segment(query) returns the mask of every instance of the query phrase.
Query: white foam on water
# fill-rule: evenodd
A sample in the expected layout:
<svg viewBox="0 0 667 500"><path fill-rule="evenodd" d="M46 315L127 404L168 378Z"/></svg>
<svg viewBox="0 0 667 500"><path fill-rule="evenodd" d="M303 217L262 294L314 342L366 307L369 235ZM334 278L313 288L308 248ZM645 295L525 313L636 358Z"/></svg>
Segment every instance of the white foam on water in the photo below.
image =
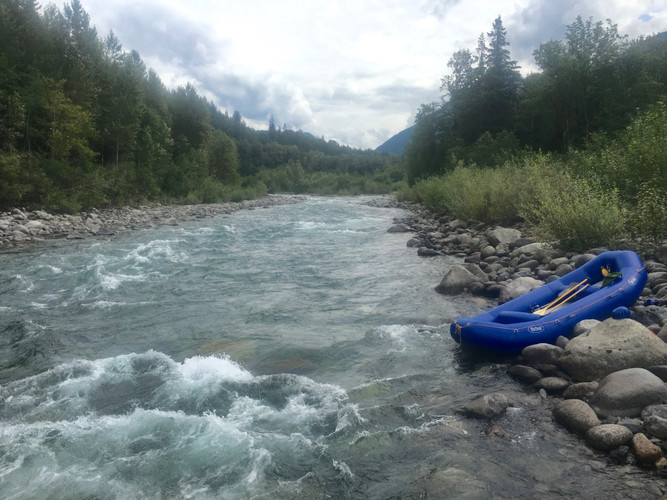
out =
<svg viewBox="0 0 667 500"><path fill-rule="evenodd" d="M182 243L186 243L186 240L180 239L174 239L172 240L154 240L144 244L139 245L127 254L125 260L133 261L141 263L146 263L157 259L161 259L176 263L183 262L188 259L188 254L184 252L175 251L174 246Z"/></svg>
<svg viewBox="0 0 667 500"><path fill-rule="evenodd" d="M91 309L108 310L116 308L126 307L131 306L140 306L153 305L157 302L145 301L128 303L128 302L117 301L103 300L99 300L94 302L88 303L82 303L81 306L85 308Z"/></svg>
<svg viewBox="0 0 667 500"><path fill-rule="evenodd" d="M63 271L62 268L57 267L52 265L46 264L47 265L42 265L38 266L38 270L45 269L51 271L52 274L57 275L62 274Z"/></svg>
<svg viewBox="0 0 667 500"><path fill-rule="evenodd" d="M296 223L298 228L306 231L310 231L330 226L330 224L325 222L304 221L300 221Z"/></svg>
<svg viewBox="0 0 667 500"><path fill-rule="evenodd" d="M370 337L389 341L392 346L392 350L399 352L405 351L413 344L413 340L419 333L417 327L414 325L405 325L396 324L392 325L382 325L371 330L366 334Z"/></svg>
<svg viewBox="0 0 667 500"><path fill-rule="evenodd" d="M354 404L348 404L339 412L335 431L333 432L337 433L349 427L354 427L367 422L367 419L361 416L358 405Z"/></svg>
<svg viewBox="0 0 667 500"><path fill-rule="evenodd" d="M19 282L19 293L28 293L34 289L34 283L26 277L22 275L18 274L13 277Z"/></svg>
<svg viewBox="0 0 667 500"><path fill-rule="evenodd" d="M253 438L223 420L211 415L192 416L177 412L138 409L131 413L119 416L99 416L91 414L70 420L3 425L0 429L0 443L10 445L11 452L0 458L0 475L4 491L28 498L41 495L46 491L57 492L65 485L71 486L70 495L76 496L89 488L104 492L109 482L112 489L133 496L158 496L177 477L181 476L184 490L193 492L194 484L205 491L210 488L201 486L201 480L233 468L237 469L244 479L239 481L248 484L248 479L261 480L263 469L270 465L271 457L267 450L253 448ZM251 457L250 463L246 463L246 457Z"/></svg>
<svg viewBox="0 0 667 500"><path fill-rule="evenodd" d="M179 366L178 370L182 376L184 382L191 384L206 385L219 382L223 380L246 381L252 380L255 377L249 372L233 361L226 355L219 356L197 356L185 359Z"/></svg>
<svg viewBox="0 0 667 500"><path fill-rule="evenodd" d="M332 464L336 470L340 471L346 478L350 479L354 479L355 475L352 472L350 468L346 463L341 461L334 460L333 459Z"/></svg>
<svg viewBox="0 0 667 500"><path fill-rule="evenodd" d="M322 441L335 429L353 426L363 421L356 406L347 403L347 393L338 386L317 383L306 377L287 374L255 376L226 356L197 356L177 362L156 350L139 354L128 354L91 361L77 360L60 365L46 372L0 386L0 399L3 403L0 430L0 445L12 453L0 457L0 479L5 490L13 494L24 492L27 497L46 491L59 492L71 485L72 495L97 496L108 486L117 496L159 496L175 488L184 497L216 496L224 491L233 497L270 491L276 487L275 468L290 467L292 459L301 465L320 461L325 447ZM347 478L346 465L341 461L334 469ZM173 477L181 478L175 487Z"/></svg>
<svg viewBox="0 0 667 500"><path fill-rule="evenodd" d="M143 274L132 275L120 273L110 274L105 273L104 268L98 268L96 271L96 275L100 284L104 290L108 291L115 290L124 283L129 282L141 282L146 281L147 275Z"/></svg>
<svg viewBox="0 0 667 500"><path fill-rule="evenodd" d="M537 440L539 434L538 431L530 431L532 432L523 433L515 435L511 440L512 445L526 445L529 447L534 447Z"/></svg>

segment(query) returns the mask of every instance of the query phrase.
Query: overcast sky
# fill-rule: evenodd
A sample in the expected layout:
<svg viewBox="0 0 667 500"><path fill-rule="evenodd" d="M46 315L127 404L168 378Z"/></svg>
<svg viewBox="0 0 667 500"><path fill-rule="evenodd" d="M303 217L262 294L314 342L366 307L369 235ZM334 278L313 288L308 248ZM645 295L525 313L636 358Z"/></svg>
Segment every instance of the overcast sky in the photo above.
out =
<svg viewBox="0 0 667 500"><path fill-rule="evenodd" d="M660 0L230 0L80 0L102 37L112 29L126 50L137 50L148 67L155 69L169 89L191 82L200 93L231 114L237 109L252 128L266 128L272 114L276 123L355 147L373 148L412 124L420 104L440 99L440 80L447 71L446 63L456 50L463 48L475 49L480 33L490 31L494 19L500 14L507 32L512 57L520 62L524 75L535 69L532 51L549 39L563 39L565 27L579 15L603 21L608 18L618 24L620 32L634 38L667 30L667 2Z"/></svg>

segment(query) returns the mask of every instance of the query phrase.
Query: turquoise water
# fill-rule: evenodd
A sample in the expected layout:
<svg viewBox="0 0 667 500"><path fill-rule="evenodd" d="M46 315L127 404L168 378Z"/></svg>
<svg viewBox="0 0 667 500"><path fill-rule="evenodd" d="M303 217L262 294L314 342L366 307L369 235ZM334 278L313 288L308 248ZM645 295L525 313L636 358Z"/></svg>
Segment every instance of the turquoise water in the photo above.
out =
<svg viewBox="0 0 667 500"><path fill-rule="evenodd" d="M643 498L659 484L649 473L633 473L632 484L622 476L625 470L582 446L579 440L553 425L541 399L511 380L497 361L466 357L447 334L450 320L478 313L486 306L467 297L445 298L432 290L455 258L420 259L406 244L411 235L386 233L395 216L407 215L401 210L369 207L363 198L312 198L303 203L242 212L172 227L130 232L107 239L34 245L20 252L0 253L0 494L5 498L401 498L576 497ZM490 440L484 432L491 424L463 418L455 410L475 395L498 390L513 392L520 403L498 422L510 435L506 440Z"/></svg>

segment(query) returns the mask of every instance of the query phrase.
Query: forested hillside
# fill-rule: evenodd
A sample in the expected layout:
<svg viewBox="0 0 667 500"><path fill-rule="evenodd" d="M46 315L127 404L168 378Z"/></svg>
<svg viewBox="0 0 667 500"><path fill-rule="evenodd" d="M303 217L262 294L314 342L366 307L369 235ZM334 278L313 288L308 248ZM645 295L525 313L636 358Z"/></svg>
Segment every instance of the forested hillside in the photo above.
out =
<svg viewBox="0 0 667 500"><path fill-rule="evenodd" d="M667 223L667 37L660 35L630 40L620 35L615 24L577 18L567 28L564 41L549 41L540 45L533 53L540 71L523 78L509 51L506 31L499 16L488 33L480 35L477 48L458 50L447 63L452 72L442 79L443 100L421 106L406 154L408 177L418 197L433 209L488 222L527 222L534 230L575 250L587 245L610 245L630 236L643 245L666 238Z"/></svg>
<svg viewBox="0 0 667 500"><path fill-rule="evenodd" d="M653 36L630 41L618 33L617 25L578 18L567 28L565 41L547 41L534 50L535 60L541 71L523 78L515 61L511 59L506 31L499 16L494 23L491 31L480 36L476 49L459 49L448 62L451 73L442 79L443 101L423 105L419 111L411 143L407 149L411 181L455 168L459 160L475 162L479 166L492 165L516 152L528 150L563 153L582 147L596 133L614 133L627 127L637 112L658 101L667 89L667 36Z"/></svg>
<svg viewBox="0 0 667 500"><path fill-rule="evenodd" d="M384 192L403 177L399 168L386 171L387 157L370 151L356 150L297 131L280 130L271 118L268 130L258 131L246 126L238 110L230 116L202 97L191 84L169 91L154 71L146 67L137 51L126 51L113 32L101 38L79 0L73 0L61 10L51 4L41 8L35 0L4 0L0 5L0 194L0 207L25 206L72 212L87 207L158 201L208 202L257 196L273 191L294 190L324 192Z"/></svg>

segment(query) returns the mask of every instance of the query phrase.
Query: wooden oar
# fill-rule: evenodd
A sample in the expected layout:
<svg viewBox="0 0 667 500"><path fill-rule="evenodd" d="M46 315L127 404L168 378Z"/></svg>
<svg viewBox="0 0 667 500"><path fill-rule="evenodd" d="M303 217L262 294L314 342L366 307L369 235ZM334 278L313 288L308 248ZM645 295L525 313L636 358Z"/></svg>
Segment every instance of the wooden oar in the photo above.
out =
<svg viewBox="0 0 667 500"><path fill-rule="evenodd" d="M566 304L566 302L575 297L576 295L591 285L587 284L582 287L576 290L575 293L571 294L565 301L561 302L548 310L544 315L549 314L557 310Z"/></svg>
<svg viewBox="0 0 667 500"><path fill-rule="evenodd" d="M542 316L547 314L556 307L567 301L583 289L583 288L579 288L589 279L586 278L580 282L569 287L564 293L559 296L554 300L548 304L532 312L535 314ZM587 284L584 288L587 287Z"/></svg>

